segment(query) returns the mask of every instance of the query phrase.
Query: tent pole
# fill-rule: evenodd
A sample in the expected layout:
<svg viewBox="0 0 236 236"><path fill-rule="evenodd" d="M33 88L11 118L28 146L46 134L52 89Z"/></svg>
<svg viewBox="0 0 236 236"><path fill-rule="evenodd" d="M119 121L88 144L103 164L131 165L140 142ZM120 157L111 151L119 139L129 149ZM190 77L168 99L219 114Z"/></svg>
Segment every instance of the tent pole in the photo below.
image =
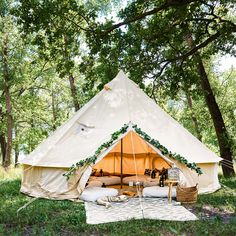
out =
<svg viewBox="0 0 236 236"><path fill-rule="evenodd" d="M121 139L121 164L120 162L121 170L120 168L121 175L120 173L121 181L121 189L123 186L123 139Z"/></svg>

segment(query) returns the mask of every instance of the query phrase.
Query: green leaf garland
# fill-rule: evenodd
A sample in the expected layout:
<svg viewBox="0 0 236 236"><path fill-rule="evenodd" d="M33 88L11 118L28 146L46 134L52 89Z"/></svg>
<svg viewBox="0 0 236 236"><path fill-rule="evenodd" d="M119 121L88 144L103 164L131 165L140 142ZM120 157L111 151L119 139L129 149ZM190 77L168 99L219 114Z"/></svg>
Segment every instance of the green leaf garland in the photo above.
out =
<svg viewBox="0 0 236 236"><path fill-rule="evenodd" d="M191 163L188 162L187 159L178 154L174 153L173 153L167 149L167 148L160 144L160 142L154 139L153 139L147 134L139 128L138 129L137 125L134 125L132 126L136 133L146 141L151 144L155 147L160 150L162 154L173 159L175 159L179 161L180 163L184 164L189 168L192 170L195 170L199 176L200 175L203 174L203 173L200 167L197 167L196 163L195 162Z"/></svg>
<svg viewBox="0 0 236 236"><path fill-rule="evenodd" d="M110 140L104 143L95 151L94 155L89 157L74 164L69 168L68 172L62 175L64 176L68 179L67 180L71 177L70 176L74 174L77 169L85 165L86 164L95 164L96 161L98 157L102 152L110 147L118 140L120 136L126 133L129 127L129 125L125 124L121 129L113 133L112 132L111 138Z"/></svg>
<svg viewBox="0 0 236 236"><path fill-rule="evenodd" d="M95 164L96 161L99 155L105 150L112 146L120 137L122 135L126 133L129 127L129 125L128 124L124 124L124 126L119 130L111 134L111 136L110 140L104 143L95 151L94 155L91 156L72 165L69 169L69 171L62 175L65 176L68 180L72 174L73 175L78 168L82 167L87 164ZM152 138L147 134L135 125L132 125L132 127L137 134L141 137L147 142L154 146L156 148L160 150L162 154L170 158L178 160L180 163L184 164L189 168L196 171L199 176L203 173L200 167L197 167L196 163L189 163L186 158L185 158L178 154L172 152L162 145L161 145L159 141Z"/></svg>

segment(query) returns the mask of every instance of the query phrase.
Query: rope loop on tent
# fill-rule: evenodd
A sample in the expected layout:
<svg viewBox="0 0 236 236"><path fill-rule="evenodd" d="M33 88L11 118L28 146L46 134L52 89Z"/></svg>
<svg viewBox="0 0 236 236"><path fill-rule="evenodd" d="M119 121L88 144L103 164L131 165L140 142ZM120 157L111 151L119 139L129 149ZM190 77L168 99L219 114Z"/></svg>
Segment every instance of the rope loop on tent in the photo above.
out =
<svg viewBox="0 0 236 236"><path fill-rule="evenodd" d="M143 208L142 199L141 189L140 182L138 180L138 176L136 160L135 154L134 145L133 133L131 131L131 138L132 152L134 160L135 171L136 179L136 191L138 195L139 199L140 206L142 214L143 219L144 217L144 212ZM129 127L132 127L133 129L132 119L130 111L129 96L128 97L127 87L126 89L127 103L128 107L129 121ZM126 88L126 83L125 86Z"/></svg>
<svg viewBox="0 0 236 236"><path fill-rule="evenodd" d="M230 164L234 164L232 163L234 162L226 159L222 159L221 162L225 162Z"/></svg>
<svg viewBox="0 0 236 236"><path fill-rule="evenodd" d="M219 163L222 165L230 169L233 169L234 170L233 165L232 161L229 165L226 161L226 163L222 162L225 160L223 160Z"/></svg>
<svg viewBox="0 0 236 236"><path fill-rule="evenodd" d="M19 213L19 212L24 209L36 200L39 198L32 198L32 199L22 206L23 207L18 208L17 213L17 218Z"/></svg>
<svg viewBox="0 0 236 236"><path fill-rule="evenodd" d="M141 187L141 183L139 182L138 177L137 167L135 154L134 145L133 134L131 131L131 137L132 151L134 162L135 170L136 182L135 187L136 185L136 191L138 195L139 199L140 206L142 214L143 219L144 217L144 211L142 201Z"/></svg>

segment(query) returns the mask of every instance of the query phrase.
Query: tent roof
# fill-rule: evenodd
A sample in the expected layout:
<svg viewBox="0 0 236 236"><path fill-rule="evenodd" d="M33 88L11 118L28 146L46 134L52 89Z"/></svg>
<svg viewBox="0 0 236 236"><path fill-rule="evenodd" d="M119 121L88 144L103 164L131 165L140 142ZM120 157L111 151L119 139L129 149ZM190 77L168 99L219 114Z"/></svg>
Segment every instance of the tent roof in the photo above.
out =
<svg viewBox="0 0 236 236"><path fill-rule="evenodd" d="M156 139L164 146L173 153L177 153L186 158L189 162L202 163L213 163L222 160L176 121L165 112L132 81L127 78L123 71L120 71L116 77L112 81L107 84L107 88L101 91L82 108L69 120L60 127L31 153L22 160L21 163L36 166L69 167L73 164L94 154L94 153L101 144L109 140L112 133L118 130L125 124L131 122L139 127L145 132L153 138Z"/></svg>

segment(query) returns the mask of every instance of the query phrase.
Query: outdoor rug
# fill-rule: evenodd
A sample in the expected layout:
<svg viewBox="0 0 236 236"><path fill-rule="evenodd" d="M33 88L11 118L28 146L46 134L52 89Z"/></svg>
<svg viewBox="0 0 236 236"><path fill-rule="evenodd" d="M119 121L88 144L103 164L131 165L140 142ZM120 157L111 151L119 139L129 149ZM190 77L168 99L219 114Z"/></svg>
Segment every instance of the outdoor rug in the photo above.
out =
<svg viewBox="0 0 236 236"><path fill-rule="evenodd" d="M169 204L167 199L157 198L150 198L140 199L136 198L132 198L127 202L115 203L111 203L113 206L107 209L104 206L98 205L94 202L85 202L86 216L86 220L87 224L97 224L113 222L130 220L131 219L152 219L174 221L188 221L197 220L198 218L192 213L185 208L174 201Z"/></svg>

